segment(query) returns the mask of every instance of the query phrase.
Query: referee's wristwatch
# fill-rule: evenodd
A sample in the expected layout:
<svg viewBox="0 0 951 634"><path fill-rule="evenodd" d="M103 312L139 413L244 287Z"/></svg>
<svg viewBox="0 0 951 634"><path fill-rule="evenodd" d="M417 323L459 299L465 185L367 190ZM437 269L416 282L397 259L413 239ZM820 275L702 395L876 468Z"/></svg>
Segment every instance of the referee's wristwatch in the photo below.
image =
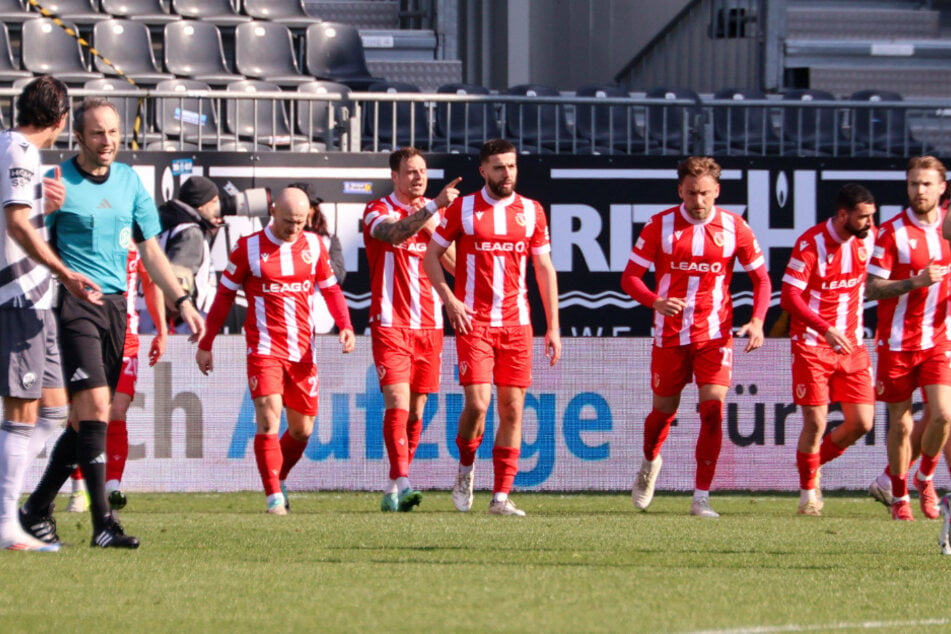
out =
<svg viewBox="0 0 951 634"><path fill-rule="evenodd" d="M188 293L186 293L176 299L174 303L175 309L181 311L181 305L186 301L191 301L191 295Z"/></svg>

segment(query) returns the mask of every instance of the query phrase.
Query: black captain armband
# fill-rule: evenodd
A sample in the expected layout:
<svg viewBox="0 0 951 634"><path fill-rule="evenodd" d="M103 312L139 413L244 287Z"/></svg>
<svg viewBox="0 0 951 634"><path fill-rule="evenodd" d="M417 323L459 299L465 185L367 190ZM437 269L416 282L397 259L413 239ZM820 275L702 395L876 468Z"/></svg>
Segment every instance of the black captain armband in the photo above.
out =
<svg viewBox="0 0 951 634"><path fill-rule="evenodd" d="M181 309L181 305L186 301L192 300L190 294L186 293L176 299L174 303L175 308L180 311Z"/></svg>

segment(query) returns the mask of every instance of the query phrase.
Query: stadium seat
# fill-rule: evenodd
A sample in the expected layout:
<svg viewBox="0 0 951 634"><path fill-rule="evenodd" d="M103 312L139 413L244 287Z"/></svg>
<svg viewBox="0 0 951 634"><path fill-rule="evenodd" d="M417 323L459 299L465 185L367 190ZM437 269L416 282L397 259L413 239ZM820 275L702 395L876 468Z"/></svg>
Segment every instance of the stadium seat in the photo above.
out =
<svg viewBox="0 0 951 634"><path fill-rule="evenodd" d="M321 21L319 18L312 16L307 13L302 0L243 0L244 13L257 20L268 20L294 29L307 27Z"/></svg>
<svg viewBox="0 0 951 634"><path fill-rule="evenodd" d="M429 149L430 133L427 106L423 102L389 101L363 102L363 135L362 148L366 151L391 151L400 147L411 146L424 150ZM420 89L412 84L396 82L380 82L371 85L367 91L375 93L420 93Z"/></svg>
<svg viewBox="0 0 951 634"><path fill-rule="evenodd" d="M336 102L313 100L297 102L296 118L298 130L313 141L324 143L326 147L340 147L340 135L348 128L350 101L340 101ZM350 90L347 86L338 83L318 80L302 84L297 87L297 92L312 94L337 94L343 96L349 96Z"/></svg>
<svg viewBox="0 0 951 634"><path fill-rule="evenodd" d="M322 22L308 27L306 33L306 62L307 72L317 78L345 84L354 90L366 90L371 84L383 81L382 78L372 77L367 67L363 44L357 29L351 25L329 22Z"/></svg>
<svg viewBox="0 0 951 634"><path fill-rule="evenodd" d="M108 76L118 75L116 68L140 84L153 85L163 80L174 78L171 74L159 71L154 57L149 29L146 24L129 20L112 19L95 24L93 32L93 44L100 53L115 65L115 69L106 63L99 57L95 58L96 69Z"/></svg>
<svg viewBox="0 0 951 634"><path fill-rule="evenodd" d="M164 28L164 53L166 69L177 76L191 78L208 84L224 86L228 83L244 79L241 75L231 72L226 63L220 30L213 23L194 20L184 20L167 24Z"/></svg>
<svg viewBox="0 0 951 634"><path fill-rule="evenodd" d="M29 71L19 69L14 61L11 48L9 34L6 24L0 22L0 81L5 82L11 82L16 79L21 78L32 78L33 74Z"/></svg>
<svg viewBox="0 0 951 634"><path fill-rule="evenodd" d="M301 74L297 61L290 29L285 25L264 21L254 21L239 25L235 31L235 64L238 72L249 78L263 79L285 87L292 87L314 80L309 76Z"/></svg>
<svg viewBox="0 0 951 634"><path fill-rule="evenodd" d="M714 138L714 155L783 155L790 152L791 147L780 138L773 127L768 108L761 106L747 107L713 106ZM766 95L756 90L724 89L714 93L714 99L738 102L749 100L766 100Z"/></svg>
<svg viewBox="0 0 951 634"><path fill-rule="evenodd" d="M578 136L579 150L596 154L645 154L656 148L656 144L650 143L638 130L635 118L635 111L629 106L617 105L579 104L575 107L575 126ZM585 85L576 90L576 97L593 98L630 98L628 92L619 86L611 85Z"/></svg>
<svg viewBox="0 0 951 634"><path fill-rule="evenodd" d="M782 136L797 156L836 156L848 153L848 142L841 130L837 109L833 107L811 108L799 108L787 107L783 109ZM800 89L787 91L783 96L783 101L818 102L835 102L835 97L827 91Z"/></svg>
<svg viewBox="0 0 951 634"><path fill-rule="evenodd" d="M101 7L102 11L116 18L135 20L151 25L162 25L183 19L178 15L170 14L162 0L101 0Z"/></svg>
<svg viewBox="0 0 951 634"><path fill-rule="evenodd" d="M191 79L173 79L161 82L154 87L156 92L177 93L181 96L156 98L154 108L155 127L165 141L170 141L181 147L183 143L206 149L223 149L222 144L235 142L235 136L225 133L220 127L218 113L218 103L213 99L203 94L211 91L211 86L204 82Z"/></svg>
<svg viewBox="0 0 951 634"><path fill-rule="evenodd" d="M477 154L486 140L501 137L501 132L499 128L495 103L481 102L437 102L435 108L435 130L432 151L468 154ZM441 94L476 95L489 95L490 91L483 86L463 83L454 83L441 86L436 91Z"/></svg>
<svg viewBox="0 0 951 634"><path fill-rule="evenodd" d="M42 0L41 6L65 21L80 25L94 24L103 20L110 19L109 14L98 11L99 1L87 0Z"/></svg>
<svg viewBox="0 0 951 634"><path fill-rule="evenodd" d="M908 156L918 154L925 154L929 152L927 146L912 135L906 119L907 110L887 106L871 108L853 108L851 120L851 133L856 155L863 156ZM900 93L878 90L863 90L851 94L848 100L870 102L899 102L904 100Z"/></svg>
<svg viewBox="0 0 951 634"><path fill-rule="evenodd" d="M37 17L39 14L29 11L29 7L21 0L0 0L0 20L5 24L18 24Z"/></svg>
<svg viewBox="0 0 951 634"><path fill-rule="evenodd" d="M659 101L656 105L650 104L646 107L645 136L658 147L652 153L667 155L688 155L695 151L696 145L695 140L699 135L701 111L699 95L690 89L659 87L647 91L646 99ZM673 100L689 100L692 105L669 105L663 102Z"/></svg>
<svg viewBox="0 0 951 634"><path fill-rule="evenodd" d="M90 79L103 78L103 73L89 70L86 64L80 44L75 38L48 18L37 18L23 23L21 52L24 68L36 74L52 74L62 81L71 84L82 83ZM76 25L66 24L68 28L76 32Z"/></svg>
<svg viewBox="0 0 951 634"><path fill-rule="evenodd" d="M173 12L183 17L210 22L218 26L234 26L252 19L248 16L237 14L231 0L172 0Z"/></svg>
<svg viewBox="0 0 951 634"><path fill-rule="evenodd" d="M226 99L226 119L228 130L239 138L252 140L256 145L277 146L299 145L307 141L301 137L292 135L287 113L283 101L272 99L230 99ZM281 92L280 87L275 83L258 80L242 80L228 84L227 92L250 94L262 92Z"/></svg>
<svg viewBox="0 0 951 634"><path fill-rule="evenodd" d="M520 151L530 153L571 152L573 148L572 137L563 108L553 104L525 103L504 103L506 130L506 137L518 147ZM505 94L529 97L560 97L559 91L551 87L537 84L524 84L510 87Z"/></svg>
<svg viewBox="0 0 951 634"><path fill-rule="evenodd" d="M138 89L127 81L120 78L105 78L91 80L84 83L83 89L106 93L113 91L136 91L141 93L143 97L141 100L135 97L118 97L108 96L109 100L115 104L119 112L121 129L121 137L123 145L129 147L134 141L144 147L144 144L157 139L156 135L150 132L148 124L151 118L147 110L149 102L145 97L146 92Z"/></svg>

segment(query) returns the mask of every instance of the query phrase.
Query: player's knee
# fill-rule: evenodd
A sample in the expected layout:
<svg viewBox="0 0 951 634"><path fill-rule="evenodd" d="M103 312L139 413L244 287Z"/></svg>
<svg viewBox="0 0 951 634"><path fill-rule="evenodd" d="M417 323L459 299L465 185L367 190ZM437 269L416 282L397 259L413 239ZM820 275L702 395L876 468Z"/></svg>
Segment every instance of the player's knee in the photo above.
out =
<svg viewBox="0 0 951 634"><path fill-rule="evenodd" d="M68 415L68 407L64 405L62 406L41 406L39 409L39 418L44 419L53 423L57 426L65 427Z"/></svg>

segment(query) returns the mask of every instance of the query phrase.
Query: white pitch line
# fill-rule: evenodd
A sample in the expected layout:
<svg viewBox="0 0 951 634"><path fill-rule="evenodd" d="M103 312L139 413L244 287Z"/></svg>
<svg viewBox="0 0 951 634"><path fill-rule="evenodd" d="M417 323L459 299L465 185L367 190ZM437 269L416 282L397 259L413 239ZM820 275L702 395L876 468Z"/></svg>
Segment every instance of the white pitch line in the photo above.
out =
<svg viewBox="0 0 951 634"><path fill-rule="evenodd" d="M857 629L872 630L888 628L907 628L929 626L942 626L951 624L951 619L947 618L934 619L911 620L901 621L870 621L846 623L839 623L816 625L801 625L793 624L774 626L757 626L740 628L699 630L690 632L687 634L769 634L791 632L802 632L827 631Z"/></svg>

